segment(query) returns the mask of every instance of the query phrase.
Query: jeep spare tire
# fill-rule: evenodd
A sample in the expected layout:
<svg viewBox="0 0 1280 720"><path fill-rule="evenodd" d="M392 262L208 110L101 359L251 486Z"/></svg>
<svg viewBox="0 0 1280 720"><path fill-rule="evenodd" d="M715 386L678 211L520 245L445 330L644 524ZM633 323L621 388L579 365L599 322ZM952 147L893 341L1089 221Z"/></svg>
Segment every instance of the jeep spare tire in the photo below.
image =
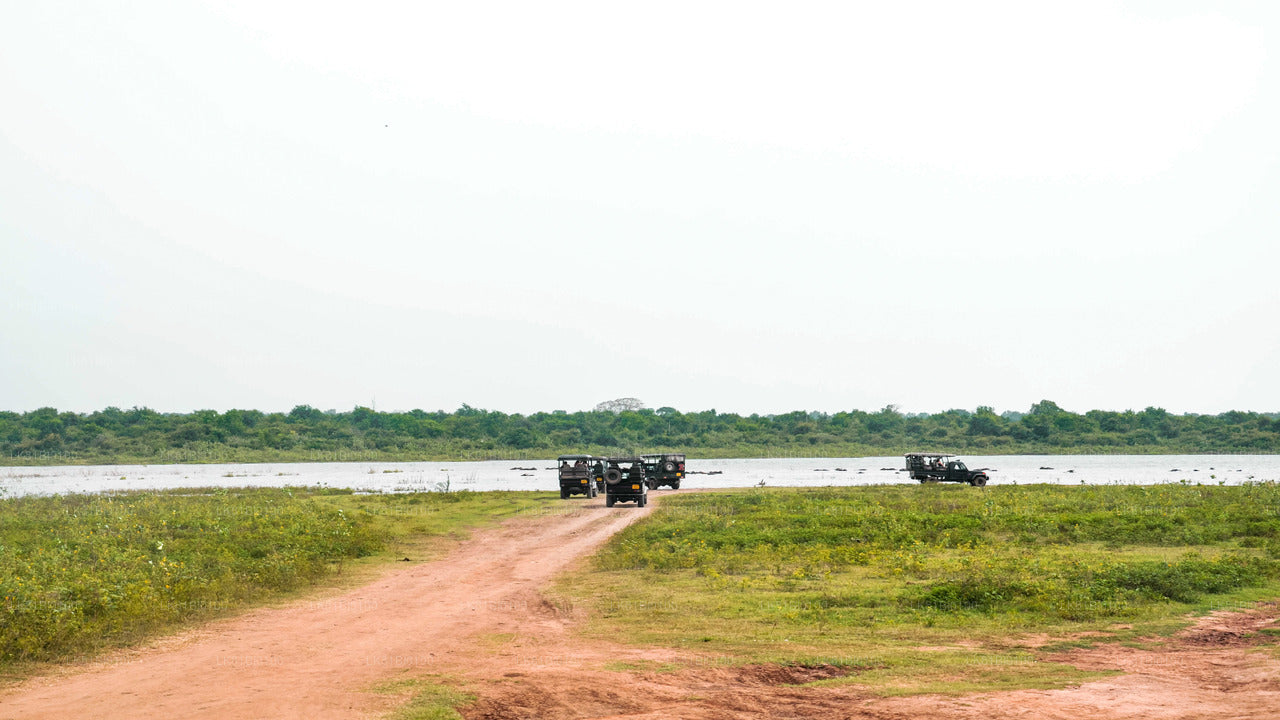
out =
<svg viewBox="0 0 1280 720"><path fill-rule="evenodd" d="M607 483L611 485L615 485L621 481L622 477L622 473L620 469L616 468L611 468L605 471L604 478Z"/></svg>
<svg viewBox="0 0 1280 720"><path fill-rule="evenodd" d="M669 461L664 464L663 469L667 472L675 472L676 467L674 462Z"/></svg>

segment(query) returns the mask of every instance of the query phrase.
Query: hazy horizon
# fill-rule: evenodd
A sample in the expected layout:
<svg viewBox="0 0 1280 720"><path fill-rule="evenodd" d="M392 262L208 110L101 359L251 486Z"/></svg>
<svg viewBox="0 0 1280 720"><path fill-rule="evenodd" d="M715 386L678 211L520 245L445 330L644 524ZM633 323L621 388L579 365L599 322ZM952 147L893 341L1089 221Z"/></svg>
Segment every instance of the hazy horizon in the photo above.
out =
<svg viewBox="0 0 1280 720"><path fill-rule="evenodd" d="M1280 410L1280 301L1272 271L1280 264L1280 6L1252 3L1087 2L1047 7L1016 2L863 4L654 3L624 8L593 3L293 4L139 1L18 4L6 9L0 44L0 408L20 412L48 406L79 412L144 405L162 412L240 409L456 409L463 404L513 413L589 410L600 401L631 395L654 407L766 414L898 407L909 414L988 406L1017 413L1046 398L1073 412L1161 407L1176 414Z"/></svg>
<svg viewBox="0 0 1280 720"><path fill-rule="evenodd" d="M366 408L381 413L406 413L417 412L454 414L464 408L427 408L423 407L401 408L378 407L374 404L357 404L347 408L321 407L303 403L287 408L229 407L223 408L206 407L183 410L164 409L138 405L132 406L112 406L83 410L71 408L54 408L60 412L70 412L87 415L113 408L122 411L137 409L151 410L161 414L187 415L204 411L212 411L224 414L229 411L257 411L266 414L287 414L297 406L311 407L326 414L348 413L358 408ZM719 414L774 416L795 412L822 413L830 416L842 412L862 412L873 414L888 408L844 408L833 410L798 408L776 412L765 412L719 408L683 408L676 406L653 406L645 403L642 410L655 411L669 407L684 415L713 411ZM1235 411L1280 417L1280 411L1239 408L1218 413L1198 413L1159 406L1149 406L1142 408L1079 408L1063 407L1058 404L1063 411L1081 415L1093 411L1138 413L1151 408L1167 411L1173 415L1217 415ZM595 407L579 408L554 408L520 412L497 407L482 407L465 403L468 407L488 412L499 412L509 415L527 415L562 412L570 413L595 411ZM908 417L940 414L955 411L974 413L983 406L916 411L905 410L893 404L893 409ZM1029 414L1033 409L1034 403L1025 409L992 407L996 414L1004 416ZM20 410L0 408L0 412L32 412L47 406Z"/></svg>

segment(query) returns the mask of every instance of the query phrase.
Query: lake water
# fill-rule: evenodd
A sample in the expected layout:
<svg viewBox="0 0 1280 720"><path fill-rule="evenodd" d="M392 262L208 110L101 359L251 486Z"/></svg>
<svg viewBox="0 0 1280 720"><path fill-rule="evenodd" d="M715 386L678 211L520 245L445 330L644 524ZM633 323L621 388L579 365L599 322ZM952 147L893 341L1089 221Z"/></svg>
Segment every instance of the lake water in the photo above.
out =
<svg viewBox="0 0 1280 720"><path fill-rule="evenodd" d="M458 490L558 490L554 460L467 462L380 462L0 467L0 497L195 487L316 486L387 492ZM1078 484L1150 484L1182 482L1231 485L1249 481L1280 481L1280 455L1066 455L1025 455L1017 456L963 456L969 468L990 468L991 485L1041 483ZM683 488L723 488L757 486L841 486L912 482L905 472L902 456L852 458L718 459L689 459Z"/></svg>

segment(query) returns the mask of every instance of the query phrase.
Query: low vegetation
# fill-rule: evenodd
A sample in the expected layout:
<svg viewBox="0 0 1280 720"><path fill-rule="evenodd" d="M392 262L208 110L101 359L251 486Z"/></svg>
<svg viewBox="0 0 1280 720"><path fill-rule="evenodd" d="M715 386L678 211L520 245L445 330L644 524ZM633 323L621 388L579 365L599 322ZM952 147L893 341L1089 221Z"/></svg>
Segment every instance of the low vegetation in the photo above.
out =
<svg viewBox="0 0 1280 720"><path fill-rule="evenodd" d="M1280 452L1280 415L1233 411L1216 415L1176 415L1159 408L1120 412L1093 410L1080 414L1043 400L1025 412L996 413L989 407L910 416L890 406L877 411L807 412L748 416L710 411L684 413L672 408L509 414L464 406L456 411L379 412L360 406L346 413L299 406L285 414L243 410L161 413L145 408L110 408L90 413L59 412L49 407L25 413L0 412L0 462L8 465L308 461L474 460L494 458L551 457L567 451L603 455L672 449L703 457L857 457L938 448L971 454Z"/></svg>
<svg viewBox="0 0 1280 720"><path fill-rule="evenodd" d="M183 622L216 616L333 578L360 558L385 559L409 542L461 531L543 504L555 496L551 493L462 492L359 496L348 491L298 489L226 489L0 499L0 668L65 658L135 641Z"/></svg>
<svg viewBox="0 0 1280 720"><path fill-rule="evenodd" d="M1073 668L1044 662L1046 649L1104 638L1123 640L1179 628L1186 614L1280 595L1280 486L1271 483L1236 486L999 486L985 489L934 485L760 490L666 496L653 515L616 536L595 558L591 568L568 577L556 592L590 617L585 633L690 649L727 662L770 662L844 665L854 671L851 679L887 693L949 691L1025 686L1056 687L1085 677Z"/></svg>
<svg viewBox="0 0 1280 720"><path fill-rule="evenodd" d="M431 678L429 679L406 679L381 684L371 689L375 693L392 696L398 699L401 704L397 709L385 716L386 720L462 720L463 716L457 710L475 701L475 695L456 689L452 683L443 678Z"/></svg>

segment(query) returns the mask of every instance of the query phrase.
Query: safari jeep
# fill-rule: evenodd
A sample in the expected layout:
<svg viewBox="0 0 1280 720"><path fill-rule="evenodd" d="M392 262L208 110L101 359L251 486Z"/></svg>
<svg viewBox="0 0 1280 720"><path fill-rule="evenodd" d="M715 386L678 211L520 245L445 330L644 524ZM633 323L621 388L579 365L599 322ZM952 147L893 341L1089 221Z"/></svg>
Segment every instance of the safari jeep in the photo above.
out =
<svg viewBox="0 0 1280 720"><path fill-rule="evenodd" d="M969 470L963 462L949 459L952 455L937 453L910 453L905 455L907 469L911 478L923 483L930 482L962 482L977 487L986 486L989 476L982 470Z"/></svg>
<svg viewBox="0 0 1280 720"><path fill-rule="evenodd" d="M585 495L589 498L595 498L598 494L598 488L593 479L591 466L597 459L589 455L563 455L558 458L558 474L561 498L566 499L572 495L579 494Z"/></svg>
<svg viewBox="0 0 1280 720"><path fill-rule="evenodd" d="M604 472L606 499L606 506L611 507L618 502L635 502L638 507L644 507L647 503L648 485L646 481L643 459L636 457L609 457L606 462L606 468Z"/></svg>
<svg viewBox="0 0 1280 720"><path fill-rule="evenodd" d="M673 489L679 489L683 477L685 473L685 454L667 453L669 454L647 454L641 456L644 466L649 489L654 490L664 485L669 486Z"/></svg>
<svg viewBox="0 0 1280 720"><path fill-rule="evenodd" d="M597 485L597 494L604 494L606 490L606 484L604 479L605 465L605 458L599 457L595 457L592 462L591 469L592 481Z"/></svg>

